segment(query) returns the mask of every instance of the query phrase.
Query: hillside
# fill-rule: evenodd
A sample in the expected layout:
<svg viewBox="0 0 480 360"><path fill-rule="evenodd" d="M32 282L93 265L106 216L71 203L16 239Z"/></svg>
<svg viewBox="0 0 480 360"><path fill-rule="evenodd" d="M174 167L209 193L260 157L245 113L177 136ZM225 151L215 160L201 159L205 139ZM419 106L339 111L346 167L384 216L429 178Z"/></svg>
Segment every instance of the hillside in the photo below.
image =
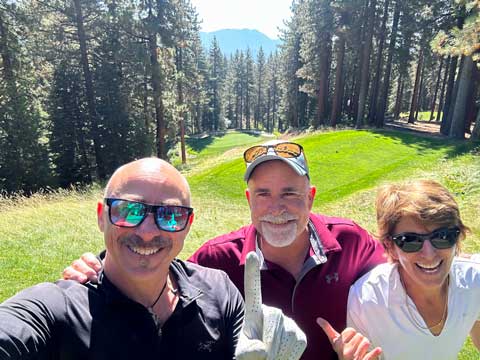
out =
<svg viewBox="0 0 480 360"><path fill-rule="evenodd" d="M211 32L200 32L201 41L205 49L209 49L213 39L215 36L219 43L222 53L229 56L237 50L245 50L250 49L254 58L256 58L258 52L261 46L267 57L271 53L275 51L280 43L280 40L272 40L264 34L256 30L244 29L224 29Z"/></svg>

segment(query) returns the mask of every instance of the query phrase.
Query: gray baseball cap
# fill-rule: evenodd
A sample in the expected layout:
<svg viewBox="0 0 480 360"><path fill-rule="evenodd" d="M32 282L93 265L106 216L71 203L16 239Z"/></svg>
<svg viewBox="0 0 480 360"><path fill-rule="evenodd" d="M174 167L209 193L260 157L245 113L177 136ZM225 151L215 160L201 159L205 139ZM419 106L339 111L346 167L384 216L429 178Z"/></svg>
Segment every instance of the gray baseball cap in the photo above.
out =
<svg viewBox="0 0 480 360"><path fill-rule="evenodd" d="M280 140L272 140L263 144L254 146L248 149L244 153L244 158L247 168L243 179L247 182L258 165L270 160L279 160L284 162L290 166L301 176L305 176L309 177L309 172L307 163L302 146L296 143ZM253 162L248 161L252 155L253 153Z"/></svg>

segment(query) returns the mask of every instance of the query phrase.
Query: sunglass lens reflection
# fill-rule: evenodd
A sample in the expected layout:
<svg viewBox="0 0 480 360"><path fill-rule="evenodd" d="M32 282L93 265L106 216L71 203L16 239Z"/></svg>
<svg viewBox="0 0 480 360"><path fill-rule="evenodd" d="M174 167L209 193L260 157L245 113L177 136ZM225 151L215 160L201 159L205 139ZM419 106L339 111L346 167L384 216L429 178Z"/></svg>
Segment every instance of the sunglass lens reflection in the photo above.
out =
<svg viewBox="0 0 480 360"><path fill-rule="evenodd" d="M245 152L245 161L248 162L252 162L258 157L267 153L267 149L265 147L261 146L257 146L249 149Z"/></svg>
<svg viewBox="0 0 480 360"><path fill-rule="evenodd" d="M120 200L115 200L111 205L110 213L112 223L119 226L132 227L137 225L141 222L145 215L145 207L143 204L139 203Z"/></svg>
<svg viewBox="0 0 480 360"><path fill-rule="evenodd" d="M301 149L299 145L292 143L283 143L275 146L274 150L275 149L276 153L284 157L298 157L301 153Z"/></svg>
<svg viewBox="0 0 480 360"><path fill-rule="evenodd" d="M157 222L160 227L164 230L173 232L184 228L187 222L189 217L189 213L188 209L179 207L175 207L159 207L157 210Z"/></svg>

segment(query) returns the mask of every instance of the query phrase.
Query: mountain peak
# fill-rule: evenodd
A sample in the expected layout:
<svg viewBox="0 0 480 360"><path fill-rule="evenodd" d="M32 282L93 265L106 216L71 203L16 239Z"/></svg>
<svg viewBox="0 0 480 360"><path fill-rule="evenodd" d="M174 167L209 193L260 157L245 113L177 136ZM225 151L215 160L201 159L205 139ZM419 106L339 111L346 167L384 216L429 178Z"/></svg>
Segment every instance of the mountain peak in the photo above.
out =
<svg viewBox="0 0 480 360"><path fill-rule="evenodd" d="M246 51L248 47L252 51L252 56L256 57L261 46L266 56L275 51L280 43L280 40L275 40L271 39L266 35L255 29L223 29L210 32L200 32L202 43L205 48L210 48L214 37L216 38L223 54L228 56L235 53L236 49Z"/></svg>

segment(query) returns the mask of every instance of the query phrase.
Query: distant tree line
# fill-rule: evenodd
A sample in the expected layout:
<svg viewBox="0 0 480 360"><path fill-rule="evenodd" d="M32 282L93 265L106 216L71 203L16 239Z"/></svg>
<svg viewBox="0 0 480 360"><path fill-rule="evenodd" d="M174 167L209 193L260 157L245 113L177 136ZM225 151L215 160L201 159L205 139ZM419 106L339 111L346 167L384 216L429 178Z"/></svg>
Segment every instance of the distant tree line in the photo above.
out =
<svg viewBox="0 0 480 360"><path fill-rule="evenodd" d="M419 112L429 112L431 121L441 121L441 133L462 140L469 131L474 140L480 137L479 92L480 6L478 1L375 0L293 0L292 17L285 25L282 35L283 44L276 53L266 55L261 48L255 59L249 50L239 51L228 57L223 55L215 38L208 50L203 49L200 40L197 13L188 0L0 0L0 191L33 191L48 186L66 186L105 179L121 164L140 156L155 155L165 159L175 156L181 143L181 157L185 157L185 136L231 128L285 131L290 128L317 128L325 126L382 127L388 118L398 118L401 113L408 113L408 122L417 122Z"/></svg>

